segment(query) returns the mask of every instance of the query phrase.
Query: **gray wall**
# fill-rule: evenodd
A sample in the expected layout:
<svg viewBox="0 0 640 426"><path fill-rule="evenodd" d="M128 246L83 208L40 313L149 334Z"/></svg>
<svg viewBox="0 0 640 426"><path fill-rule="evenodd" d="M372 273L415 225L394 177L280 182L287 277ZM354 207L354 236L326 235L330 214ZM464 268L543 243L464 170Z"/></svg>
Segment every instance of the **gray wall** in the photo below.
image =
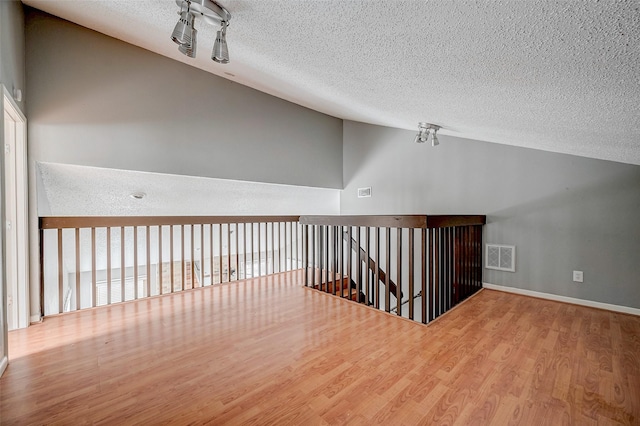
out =
<svg viewBox="0 0 640 426"><path fill-rule="evenodd" d="M516 273L484 270L484 282L640 309L640 167L624 164L443 136L439 147L413 143L414 132L344 121L343 176L345 187L341 197L341 214L486 214L488 222L484 235L484 242L517 245ZM357 199L357 187L372 187L372 198ZM572 283L572 270L584 270L584 283Z"/></svg>
<svg viewBox="0 0 640 426"><path fill-rule="evenodd" d="M23 93L23 100L26 94L25 83L25 54L24 17L23 8L21 2L16 0L2 0L0 3L0 83L4 84L12 95L14 89L20 89ZM16 103L24 113L24 101Z"/></svg>
<svg viewBox="0 0 640 426"><path fill-rule="evenodd" d="M24 46L25 42L24 31L24 18L22 5L18 0L2 1L0 3L0 83L4 84L11 95L15 88L23 90L23 97L25 93L25 65ZM7 353L7 348L5 343L7 335L7 324L5 319L6 295L4 269L2 264L0 275L0 364ZM0 166L0 195L2 199L1 205L4 209L4 170ZM18 105L24 113L24 102L17 102ZM0 244L0 257L4 257L2 244ZM0 132L4 133L4 120L0 126ZM0 214L0 223L4 223L4 214ZM4 228L0 227L0 236ZM1 136L0 140L5 140Z"/></svg>
<svg viewBox="0 0 640 426"><path fill-rule="evenodd" d="M28 110L31 160L153 172L332 188L342 188L342 121L257 91L32 9L27 9L26 29L27 45L27 78L30 91Z"/></svg>

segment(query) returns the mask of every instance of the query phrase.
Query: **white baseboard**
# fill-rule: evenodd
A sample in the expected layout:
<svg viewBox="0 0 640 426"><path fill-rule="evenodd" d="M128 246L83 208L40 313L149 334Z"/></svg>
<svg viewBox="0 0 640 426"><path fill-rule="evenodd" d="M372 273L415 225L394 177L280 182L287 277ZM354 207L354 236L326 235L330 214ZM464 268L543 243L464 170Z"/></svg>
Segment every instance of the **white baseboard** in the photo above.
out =
<svg viewBox="0 0 640 426"><path fill-rule="evenodd" d="M8 358L5 356L4 355L0 361L0 376L2 375L6 368L8 364Z"/></svg>
<svg viewBox="0 0 640 426"><path fill-rule="evenodd" d="M487 283L483 283L483 288L528 296L555 301L602 309L617 312L640 316L640 309L629 307L604 303L564 296L511 287L504 286Z"/></svg>
<svg viewBox="0 0 640 426"><path fill-rule="evenodd" d="M30 324L37 323L41 322L42 319L40 315L39 314L37 315L32 315L30 318Z"/></svg>

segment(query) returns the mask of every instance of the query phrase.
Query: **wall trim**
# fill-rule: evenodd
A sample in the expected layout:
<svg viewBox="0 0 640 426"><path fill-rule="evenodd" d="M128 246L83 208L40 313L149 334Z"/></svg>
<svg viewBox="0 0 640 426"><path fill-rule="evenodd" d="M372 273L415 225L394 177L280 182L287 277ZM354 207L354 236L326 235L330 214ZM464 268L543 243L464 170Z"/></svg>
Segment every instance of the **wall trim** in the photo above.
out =
<svg viewBox="0 0 640 426"><path fill-rule="evenodd" d="M4 355L0 361L0 377L3 374L8 364L8 357Z"/></svg>
<svg viewBox="0 0 640 426"><path fill-rule="evenodd" d="M533 297L549 300L573 304L616 312L640 316L640 309L629 307L605 303L587 300L564 296L541 292L492 284L483 282L483 288L511 293Z"/></svg>
<svg viewBox="0 0 640 426"><path fill-rule="evenodd" d="M39 314L37 315L32 315L30 318L30 324L39 323L43 320Z"/></svg>

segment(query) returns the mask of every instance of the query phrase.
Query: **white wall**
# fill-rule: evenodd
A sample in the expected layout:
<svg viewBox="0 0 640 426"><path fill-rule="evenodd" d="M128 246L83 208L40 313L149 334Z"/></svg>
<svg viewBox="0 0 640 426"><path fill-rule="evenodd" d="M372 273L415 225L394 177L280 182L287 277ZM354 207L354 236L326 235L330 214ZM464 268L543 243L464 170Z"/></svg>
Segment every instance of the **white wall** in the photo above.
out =
<svg viewBox="0 0 640 426"><path fill-rule="evenodd" d="M414 132L350 122L344 122L344 190L341 196L341 214L486 214L488 223L485 228L484 242L517 245L516 273L484 270L484 282L640 309L640 167L624 164L443 136L439 147L414 143ZM372 198L357 199L357 187L372 187ZM584 284L572 283L572 270L584 270Z"/></svg>

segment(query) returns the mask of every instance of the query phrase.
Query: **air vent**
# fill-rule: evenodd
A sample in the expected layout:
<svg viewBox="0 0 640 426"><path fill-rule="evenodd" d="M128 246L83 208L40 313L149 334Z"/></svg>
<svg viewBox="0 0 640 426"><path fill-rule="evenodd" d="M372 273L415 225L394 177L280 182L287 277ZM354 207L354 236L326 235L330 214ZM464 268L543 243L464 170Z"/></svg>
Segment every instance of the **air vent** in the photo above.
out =
<svg viewBox="0 0 640 426"><path fill-rule="evenodd" d="M371 187L366 187L368 188L358 188L358 198L367 198L371 197Z"/></svg>
<svg viewBox="0 0 640 426"><path fill-rule="evenodd" d="M487 244L486 247L486 257L485 255L486 262L485 266L487 269L491 269L504 271L515 272L516 246L506 245Z"/></svg>

